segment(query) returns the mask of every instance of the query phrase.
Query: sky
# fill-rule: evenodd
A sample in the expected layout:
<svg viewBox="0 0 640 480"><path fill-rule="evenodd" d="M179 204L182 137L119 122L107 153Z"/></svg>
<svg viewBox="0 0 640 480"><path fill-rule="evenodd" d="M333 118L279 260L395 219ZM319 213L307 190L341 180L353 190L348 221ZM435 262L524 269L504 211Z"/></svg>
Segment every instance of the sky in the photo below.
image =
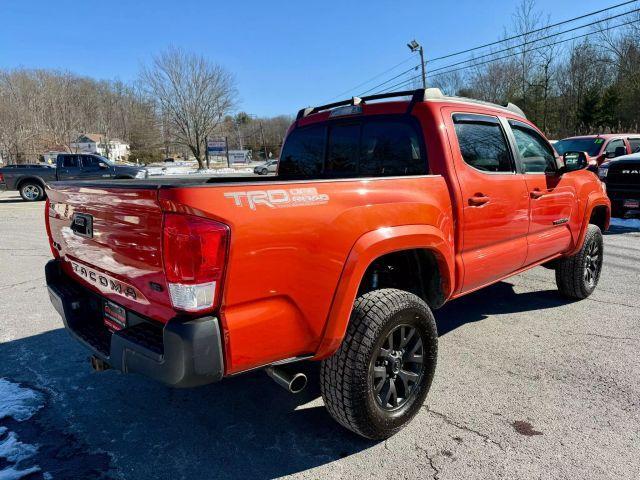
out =
<svg viewBox="0 0 640 480"><path fill-rule="evenodd" d="M376 81L354 90L348 90L412 56L405 43L415 38L423 45L427 59L497 40L509 24L519 0L451 0L437 1L383 0L263 1L127 0L0 0L0 68L46 68L64 70L100 79L116 79L128 82L135 81L141 66L170 45L203 55L233 73L239 93L239 110L260 116L296 113L298 109L356 95L412 65L407 63ZM535 5L555 22L600 9L621 2L612 0L537 0Z"/></svg>

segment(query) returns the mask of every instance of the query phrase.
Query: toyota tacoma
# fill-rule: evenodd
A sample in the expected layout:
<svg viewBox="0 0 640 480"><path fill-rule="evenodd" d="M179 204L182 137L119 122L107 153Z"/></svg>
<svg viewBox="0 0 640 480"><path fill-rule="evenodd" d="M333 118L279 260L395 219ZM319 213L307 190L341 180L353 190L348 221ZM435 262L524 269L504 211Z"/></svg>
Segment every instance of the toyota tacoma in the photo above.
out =
<svg viewBox="0 0 640 480"><path fill-rule="evenodd" d="M504 107L468 99L444 96L437 88L362 97L300 111L286 135L276 177L160 179L56 183L47 190L46 223L53 258L45 268L50 298L72 336L91 350L93 367L139 373L176 387L198 386L256 369L263 369L281 385L296 393L307 382L297 362L320 361L320 390L329 413L342 425L367 438L382 439L394 434L415 416L428 394L436 366L438 334L432 311L449 301L541 264L554 268L559 292L570 299L583 299L595 291L603 261L603 234L610 222L610 204L601 181L588 170L585 152L567 152L559 158L545 138L515 105Z"/></svg>

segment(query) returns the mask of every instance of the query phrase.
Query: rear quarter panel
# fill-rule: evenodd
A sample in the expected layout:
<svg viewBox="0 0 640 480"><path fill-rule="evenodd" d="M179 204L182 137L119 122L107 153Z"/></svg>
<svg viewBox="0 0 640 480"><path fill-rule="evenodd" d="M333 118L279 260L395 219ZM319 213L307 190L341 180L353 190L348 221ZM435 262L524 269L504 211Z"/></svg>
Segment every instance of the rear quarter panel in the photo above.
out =
<svg viewBox="0 0 640 480"><path fill-rule="evenodd" d="M231 241L224 288L221 318L225 332L226 374L233 374L286 358L314 354L321 344L335 292L348 257L358 239L369 232L378 231L383 236L386 228L402 225L433 225L453 246L453 227L448 189L442 176L407 177L282 183L202 186L183 189L164 189L160 191L160 202L164 210L202 215L225 223L231 228ZM387 248L396 249L392 238Z"/></svg>

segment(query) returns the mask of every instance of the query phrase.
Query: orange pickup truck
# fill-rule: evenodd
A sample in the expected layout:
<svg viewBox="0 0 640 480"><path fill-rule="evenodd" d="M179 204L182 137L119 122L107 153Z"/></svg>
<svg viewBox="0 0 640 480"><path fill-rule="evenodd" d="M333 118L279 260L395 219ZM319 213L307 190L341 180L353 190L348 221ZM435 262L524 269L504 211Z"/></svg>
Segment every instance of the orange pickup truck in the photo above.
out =
<svg viewBox="0 0 640 480"><path fill-rule="evenodd" d="M601 181L588 170L584 152L566 152L562 159L515 105L501 106L444 95L435 88L358 98L300 111L285 140L276 176L90 181L52 184L47 191L46 222L53 257L45 268L50 297L71 335L91 350L93 367L140 373L177 387L197 386L261 367L281 385L294 392L303 388L307 378L296 369L297 361L320 361L321 392L329 412L344 426L368 438L387 438L414 417L427 395L435 371L438 335L432 312L448 301L541 264L555 269L559 292L574 299L586 298L595 289L601 272L603 253L602 232L609 228L610 204Z"/></svg>

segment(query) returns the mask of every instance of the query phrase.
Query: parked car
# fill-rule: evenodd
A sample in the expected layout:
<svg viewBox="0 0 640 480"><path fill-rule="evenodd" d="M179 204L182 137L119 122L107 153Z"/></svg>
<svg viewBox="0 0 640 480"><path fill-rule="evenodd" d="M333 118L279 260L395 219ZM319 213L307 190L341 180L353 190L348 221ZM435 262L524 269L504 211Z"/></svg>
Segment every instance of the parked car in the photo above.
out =
<svg viewBox="0 0 640 480"><path fill-rule="evenodd" d="M611 200L612 206L612 215L616 217L624 217L627 212L631 210L640 210L640 153L634 153L634 154L622 156L605 162L599 167L599 175L602 181L606 183L608 194Z"/></svg>
<svg viewBox="0 0 640 480"><path fill-rule="evenodd" d="M77 180L107 178L122 179L145 178L147 174L145 169L131 166L115 165L107 158L91 154L61 154L57 156L55 167L44 164L30 165L11 165L0 169L0 190L17 190L25 201L38 201L44 199L46 187L50 182L64 180Z"/></svg>
<svg viewBox="0 0 640 480"><path fill-rule="evenodd" d="M596 288L602 267L604 230L609 226L610 204L601 181L586 169L586 157L578 152L566 152L572 161L559 165L553 148L517 106L504 107L468 99L444 97L437 88L364 97L300 111L286 137L277 177L159 179L57 183L48 188L47 230L54 259L45 266L50 298L72 336L91 351L93 367L142 374L174 386L192 387L263 367L278 384L295 393L307 383L296 362L320 360L320 389L329 412L342 425L367 438L383 439L397 432L419 411L429 390L436 367L438 335L432 311L448 301L541 264L554 268L559 291L570 299L586 299Z"/></svg>
<svg viewBox="0 0 640 480"><path fill-rule="evenodd" d="M554 147L559 154L563 154L571 151L578 151L585 152L588 156L589 165L594 169L605 161L624 155L640 152L640 134L605 134L601 135L592 135L566 138L555 143Z"/></svg>
<svg viewBox="0 0 640 480"><path fill-rule="evenodd" d="M278 160L270 160L265 163L261 165L256 166L254 169L254 173L261 175L266 175L269 173L273 173L277 172Z"/></svg>

